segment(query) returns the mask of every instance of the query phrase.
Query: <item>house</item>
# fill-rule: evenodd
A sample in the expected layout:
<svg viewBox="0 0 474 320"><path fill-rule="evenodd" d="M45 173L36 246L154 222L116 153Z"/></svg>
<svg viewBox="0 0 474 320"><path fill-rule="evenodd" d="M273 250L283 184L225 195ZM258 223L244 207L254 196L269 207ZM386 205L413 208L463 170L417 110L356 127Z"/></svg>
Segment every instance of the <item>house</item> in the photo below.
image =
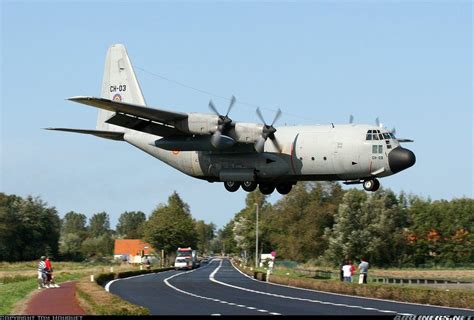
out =
<svg viewBox="0 0 474 320"><path fill-rule="evenodd" d="M151 245L139 239L116 239L114 245L114 258L119 259L123 261L127 261L130 263L142 263L144 259L150 256L154 256Z"/></svg>

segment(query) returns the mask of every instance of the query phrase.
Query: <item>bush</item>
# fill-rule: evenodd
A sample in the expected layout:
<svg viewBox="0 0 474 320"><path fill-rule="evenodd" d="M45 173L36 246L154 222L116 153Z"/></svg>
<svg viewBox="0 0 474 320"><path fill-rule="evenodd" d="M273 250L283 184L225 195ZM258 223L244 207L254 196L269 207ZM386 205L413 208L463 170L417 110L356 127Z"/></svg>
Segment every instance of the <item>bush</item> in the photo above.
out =
<svg viewBox="0 0 474 320"><path fill-rule="evenodd" d="M116 274L114 273L104 273L98 275L95 280L97 284L101 286L105 286L108 282L115 279L116 278Z"/></svg>
<svg viewBox="0 0 474 320"><path fill-rule="evenodd" d="M129 271L121 272L117 273L117 278L122 279L122 278L126 278L139 275L150 273L152 273L152 271L150 270L137 270L135 271Z"/></svg>

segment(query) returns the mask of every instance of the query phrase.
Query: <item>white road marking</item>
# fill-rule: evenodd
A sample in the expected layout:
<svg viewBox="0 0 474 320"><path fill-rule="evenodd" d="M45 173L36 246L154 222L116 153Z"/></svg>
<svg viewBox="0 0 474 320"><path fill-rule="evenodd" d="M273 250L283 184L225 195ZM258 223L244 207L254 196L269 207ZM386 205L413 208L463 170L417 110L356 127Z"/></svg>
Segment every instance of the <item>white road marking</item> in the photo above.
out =
<svg viewBox="0 0 474 320"><path fill-rule="evenodd" d="M335 303L324 301L310 299L294 297L284 295L276 294L265 292L254 290L229 284L215 279L215 275L219 270L222 266L223 261L222 259L219 265L210 275L209 279L213 282L229 287L249 292L270 296L286 299L293 300L329 305L344 307L357 309L368 310L374 310L374 308L367 308L360 306L343 304ZM386 313L392 313L397 314L397 312L395 311L379 309L375 309L375 311Z"/></svg>
<svg viewBox="0 0 474 320"><path fill-rule="evenodd" d="M462 308L457 308L445 306L439 306L435 305L423 304L408 302L403 302L392 300L383 299L377 298L365 297L349 295L329 292L303 288L293 286L274 283L270 282L265 282L271 285L285 287L300 290L319 293L340 296L354 298L359 299L370 300L374 300L392 303L399 304L404 304L428 307L440 308L458 310L472 311L472 309ZM229 260L234 269L246 277L252 280L258 282L262 282L255 279L246 274L241 271L233 264L232 260ZM414 315L409 313L398 313L401 315Z"/></svg>
<svg viewBox="0 0 474 320"><path fill-rule="evenodd" d="M227 304L231 306L241 307L246 308L250 310L254 310L258 309L254 307L250 307L243 305L238 305L222 300L203 296L188 292L178 288L169 283L171 279L179 276L197 271L200 269L195 269L193 270L176 274L163 280L166 285L175 290L182 293L193 297L211 301L218 302L223 304ZM220 259L213 259L208 265L208 266L214 261L218 261L220 260L221 262L217 269L222 265L222 260ZM270 313L269 311L264 310L260 312L265 312ZM273 313L271 314L280 315L277 313Z"/></svg>
<svg viewBox="0 0 474 320"><path fill-rule="evenodd" d="M166 270L168 271L164 271L156 273L150 273L134 276L129 277L125 278L121 278L109 281L104 287L104 289L108 292L110 292L110 287L113 283L121 280L125 280L135 278L146 276L154 275L160 273L162 274L168 272L173 271L171 270Z"/></svg>

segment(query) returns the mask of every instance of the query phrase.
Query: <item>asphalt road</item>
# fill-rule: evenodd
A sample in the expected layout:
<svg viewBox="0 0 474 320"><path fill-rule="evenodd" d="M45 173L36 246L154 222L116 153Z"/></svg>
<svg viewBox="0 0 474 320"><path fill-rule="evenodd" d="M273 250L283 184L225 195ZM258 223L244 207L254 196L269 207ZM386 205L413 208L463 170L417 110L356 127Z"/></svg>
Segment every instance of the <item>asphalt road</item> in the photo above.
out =
<svg viewBox="0 0 474 320"><path fill-rule="evenodd" d="M170 271L154 274L150 274L112 281L105 287L111 292L130 302L148 308L153 315L344 315L380 315L384 316L405 315L465 315L474 316L474 310L460 309L413 304L319 292L272 284L255 280L235 269L229 260L214 259L208 264L192 271Z"/></svg>

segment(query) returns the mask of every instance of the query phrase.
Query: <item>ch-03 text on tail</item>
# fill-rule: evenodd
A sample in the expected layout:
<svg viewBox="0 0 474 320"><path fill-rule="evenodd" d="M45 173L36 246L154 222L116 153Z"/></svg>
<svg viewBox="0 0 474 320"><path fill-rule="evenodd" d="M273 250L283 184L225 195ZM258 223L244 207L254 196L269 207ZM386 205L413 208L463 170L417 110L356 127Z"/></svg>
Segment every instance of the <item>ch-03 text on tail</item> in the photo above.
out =
<svg viewBox="0 0 474 320"><path fill-rule="evenodd" d="M275 123L282 113L279 109L271 125L265 122L259 108L257 114L264 124L235 122L228 117L236 99L232 98L225 115L220 114L212 102L208 105L215 114L185 113L147 107L124 45L117 44L110 47L107 54L100 97L81 96L68 98L72 101L99 108L96 130L59 128L47 128L54 130L94 135L103 138L127 142L188 175L211 182L222 182L228 191L234 192L241 188L249 192L258 188L264 194L271 194L275 189L282 194L287 194L298 181L343 181L347 184L362 183L365 190L376 191L380 185L378 179L401 171L413 165L416 161L414 153L400 146L400 142L411 142L412 140L395 138L394 133L379 125L342 124L274 127Z"/></svg>

